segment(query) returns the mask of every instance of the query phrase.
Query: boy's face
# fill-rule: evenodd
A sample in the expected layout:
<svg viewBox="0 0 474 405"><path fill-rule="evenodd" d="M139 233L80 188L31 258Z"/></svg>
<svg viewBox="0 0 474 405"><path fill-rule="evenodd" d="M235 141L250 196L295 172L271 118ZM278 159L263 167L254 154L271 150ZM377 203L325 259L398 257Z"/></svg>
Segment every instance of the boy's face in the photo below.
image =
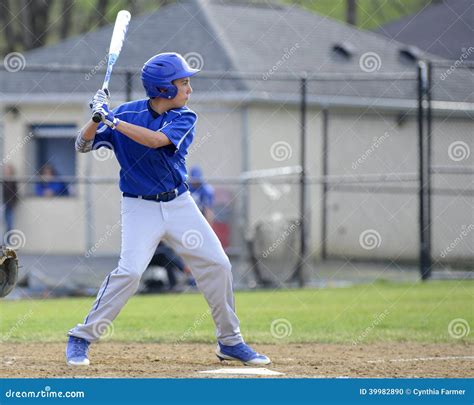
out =
<svg viewBox="0 0 474 405"><path fill-rule="evenodd" d="M184 78L182 79L178 79L173 82L173 83L178 89L178 90L177 94L173 100L175 103L176 107L181 107L185 105L188 101L192 92L192 89L190 83L190 78Z"/></svg>

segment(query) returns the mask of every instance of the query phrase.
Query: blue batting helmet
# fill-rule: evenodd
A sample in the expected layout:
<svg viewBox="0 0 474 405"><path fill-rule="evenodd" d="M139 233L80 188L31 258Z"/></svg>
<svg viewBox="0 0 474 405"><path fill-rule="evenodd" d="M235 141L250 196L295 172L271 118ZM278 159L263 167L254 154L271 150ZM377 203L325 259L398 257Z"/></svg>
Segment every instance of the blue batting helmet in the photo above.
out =
<svg viewBox="0 0 474 405"><path fill-rule="evenodd" d="M202 169L198 166L193 166L190 171L190 181L199 182L203 182L204 178Z"/></svg>
<svg viewBox="0 0 474 405"><path fill-rule="evenodd" d="M146 91L147 96L151 98L159 97L164 98L171 99L175 97L178 90L176 86L172 84L172 81L192 76L201 70L191 68L185 59L178 53L170 52L172 53L162 53L155 56L148 60L143 66L141 76L143 85Z"/></svg>

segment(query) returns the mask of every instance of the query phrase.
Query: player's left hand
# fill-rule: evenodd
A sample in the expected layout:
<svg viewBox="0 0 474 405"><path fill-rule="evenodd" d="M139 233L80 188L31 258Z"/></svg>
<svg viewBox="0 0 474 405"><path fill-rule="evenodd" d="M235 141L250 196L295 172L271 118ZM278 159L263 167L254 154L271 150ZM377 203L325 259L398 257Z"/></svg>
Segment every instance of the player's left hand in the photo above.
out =
<svg viewBox="0 0 474 405"><path fill-rule="evenodd" d="M112 129L115 129L118 124L119 124L120 120L114 116L113 112L110 111L108 105L104 103L105 104L99 105L98 105L93 109L92 114L98 113L101 117L101 121L106 125Z"/></svg>

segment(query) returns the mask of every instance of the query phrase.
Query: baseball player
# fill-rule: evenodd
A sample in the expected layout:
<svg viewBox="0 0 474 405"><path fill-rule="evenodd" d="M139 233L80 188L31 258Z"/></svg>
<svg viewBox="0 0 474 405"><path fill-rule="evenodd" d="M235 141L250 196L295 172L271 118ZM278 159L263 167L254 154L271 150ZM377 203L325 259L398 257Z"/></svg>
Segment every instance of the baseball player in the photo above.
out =
<svg viewBox="0 0 474 405"><path fill-rule="evenodd" d="M214 200L214 190L212 186L205 182L202 170L199 166L193 166L190 171L189 182L190 192L198 207L201 211L210 224L212 225L214 218L212 208Z"/></svg>
<svg viewBox="0 0 474 405"><path fill-rule="evenodd" d="M92 115L99 113L102 121L99 125L90 120L82 129L76 140L76 151L87 152L100 147L112 149L121 167L120 175L122 235L121 253L117 268L110 273L103 282L93 306L83 322L70 330L66 351L67 364L74 366L89 365L88 352L90 343L95 342L117 316L130 297L136 292L141 277L151 259L160 240L164 240L187 262L200 289L208 302L216 328L217 345L216 354L220 360L237 360L249 365L263 365L271 363L269 358L256 352L245 343L240 332L239 320L235 312L231 265L217 237L195 203L188 190L186 168L183 162L194 137L197 115L186 106L192 91L189 78L200 71L190 67L182 56L176 53L161 53L149 59L142 68L141 77L148 98L126 103L111 111L109 107L109 94L100 89L92 99Z"/></svg>

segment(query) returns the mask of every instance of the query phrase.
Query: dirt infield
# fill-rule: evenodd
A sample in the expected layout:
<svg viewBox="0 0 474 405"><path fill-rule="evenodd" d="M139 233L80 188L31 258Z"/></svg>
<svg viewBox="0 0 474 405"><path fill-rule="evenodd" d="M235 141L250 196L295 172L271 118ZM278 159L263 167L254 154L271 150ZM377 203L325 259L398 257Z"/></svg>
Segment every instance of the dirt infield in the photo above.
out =
<svg viewBox="0 0 474 405"><path fill-rule="evenodd" d="M214 346L209 344L136 344L109 342L102 342L91 347L91 366L73 369L65 365L64 353L65 345L58 343L3 343L0 347L0 375L5 378L80 377L183 378L209 378L209 375L199 373L200 371L243 366L239 363L219 362L213 353ZM271 357L274 363L267 368L283 373L283 378L381 377L474 377L474 351L472 345L465 345L397 343L353 346L349 345L321 344L256 345L257 349Z"/></svg>

